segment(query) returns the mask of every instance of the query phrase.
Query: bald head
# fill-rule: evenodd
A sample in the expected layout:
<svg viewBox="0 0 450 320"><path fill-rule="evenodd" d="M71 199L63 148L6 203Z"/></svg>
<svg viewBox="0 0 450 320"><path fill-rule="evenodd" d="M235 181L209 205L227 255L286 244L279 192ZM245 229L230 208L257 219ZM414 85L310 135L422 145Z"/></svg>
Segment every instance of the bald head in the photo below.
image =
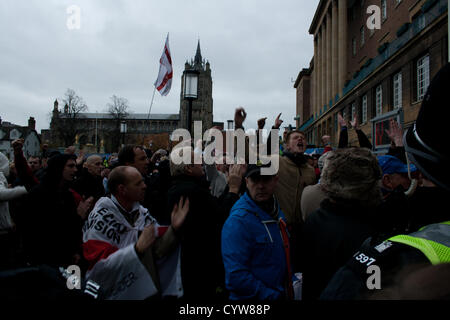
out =
<svg viewBox="0 0 450 320"><path fill-rule="evenodd" d="M84 165L84 166L88 171L91 175L95 176L99 176L101 175L101 171L103 167L102 157L95 155L93 155L88 157Z"/></svg>
<svg viewBox="0 0 450 320"><path fill-rule="evenodd" d="M108 188L111 193L117 198L123 199L127 201L142 201L145 195L146 186L140 173L136 168L129 166L119 166L112 170L109 176L108 181Z"/></svg>
<svg viewBox="0 0 450 320"><path fill-rule="evenodd" d="M130 169L134 169L133 167L125 166L120 166L115 168L110 172L110 174L108 180L108 188L111 193L111 194L116 195L117 191L119 185L126 185L128 181L127 173Z"/></svg>

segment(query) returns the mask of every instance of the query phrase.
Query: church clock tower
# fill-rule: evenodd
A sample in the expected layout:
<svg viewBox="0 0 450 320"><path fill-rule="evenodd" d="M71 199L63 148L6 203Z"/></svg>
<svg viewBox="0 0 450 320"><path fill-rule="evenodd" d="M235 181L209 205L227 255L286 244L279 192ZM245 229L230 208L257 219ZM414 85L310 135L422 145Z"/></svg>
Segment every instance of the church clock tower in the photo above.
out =
<svg viewBox="0 0 450 320"><path fill-rule="evenodd" d="M196 54L194 60L185 63L185 70L194 70L198 72L198 98L192 102L192 121L202 121L202 133L211 128L213 124L213 109L212 86L212 82L210 64L202 58L200 46L200 41L198 41ZM183 98L182 91L180 97L180 128L186 128L187 121L188 101ZM181 88L184 87L183 81L184 77L184 71L181 80Z"/></svg>

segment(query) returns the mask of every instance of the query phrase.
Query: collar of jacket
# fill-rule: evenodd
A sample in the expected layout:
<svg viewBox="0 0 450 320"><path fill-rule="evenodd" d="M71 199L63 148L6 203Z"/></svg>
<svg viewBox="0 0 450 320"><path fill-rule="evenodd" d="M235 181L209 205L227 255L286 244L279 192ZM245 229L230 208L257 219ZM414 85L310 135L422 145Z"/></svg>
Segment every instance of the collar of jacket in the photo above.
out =
<svg viewBox="0 0 450 320"><path fill-rule="evenodd" d="M124 216L130 224L132 227L139 216L139 212L140 206L139 202L135 202L131 211L129 212L124 208L120 205L119 201L112 195L111 194L111 199L116 206L119 210Z"/></svg>
<svg viewBox="0 0 450 320"><path fill-rule="evenodd" d="M331 213L337 216L348 216L365 218L372 217L375 212L375 208L367 208L360 205L354 202L333 202L328 199L324 199L320 205L320 209Z"/></svg>
<svg viewBox="0 0 450 320"><path fill-rule="evenodd" d="M184 182L189 182L201 187L208 189L209 187L209 183L206 179L206 175L201 178L199 178L183 174L175 177L173 177L173 185L176 185L177 183Z"/></svg>
<svg viewBox="0 0 450 320"><path fill-rule="evenodd" d="M299 167L304 166L307 162L307 160L303 153L297 153L295 154L288 151L284 151L283 153L283 157L284 156L291 160L295 165Z"/></svg>
<svg viewBox="0 0 450 320"><path fill-rule="evenodd" d="M101 179L101 176L97 176L93 175L89 172L87 168L83 168L81 173L80 178L84 177L84 178L92 180L97 180Z"/></svg>
<svg viewBox="0 0 450 320"><path fill-rule="evenodd" d="M253 199L252 200L248 193L247 191L241 198L243 202L242 202L240 206L237 207L237 209L241 209L251 213L261 220L262 223L273 222L279 222L277 221L280 217L284 219L284 216L281 210L277 201L275 199L275 204L278 212L277 219L274 219L270 214L265 211L255 203Z"/></svg>

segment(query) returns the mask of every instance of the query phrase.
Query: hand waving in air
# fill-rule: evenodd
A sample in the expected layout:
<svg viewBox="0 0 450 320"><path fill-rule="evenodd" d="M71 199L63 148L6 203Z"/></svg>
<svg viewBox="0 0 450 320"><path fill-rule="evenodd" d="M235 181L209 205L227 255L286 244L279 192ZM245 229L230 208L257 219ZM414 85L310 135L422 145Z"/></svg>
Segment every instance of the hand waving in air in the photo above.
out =
<svg viewBox="0 0 450 320"><path fill-rule="evenodd" d="M358 121L356 113L353 119L354 120L350 122L351 126L356 130L359 130L359 125Z"/></svg>
<svg viewBox="0 0 450 320"><path fill-rule="evenodd" d="M282 113L280 113L275 120L274 127L275 129L279 129L281 125L283 122L284 121L280 119Z"/></svg>
<svg viewBox="0 0 450 320"><path fill-rule="evenodd" d="M347 127L347 123L346 121L340 113L338 113L338 121L341 127L341 128L346 127Z"/></svg>
<svg viewBox="0 0 450 320"><path fill-rule="evenodd" d="M258 120L257 121L258 129L261 130L264 128L267 117L263 118L262 118Z"/></svg>
<svg viewBox="0 0 450 320"><path fill-rule="evenodd" d="M245 111L246 110L242 107L240 107L236 109L234 117L235 126L235 130L236 129L242 128L242 125L246 118L247 114Z"/></svg>
<svg viewBox="0 0 450 320"><path fill-rule="evenodd" d="M392 118L389 122L389 129L384 130L396 147L402 147L403 145L403 130L401 126L393 119Z"/></svg>
<svg viewBox="0 0 450 320"><path fill-rule="evenodd" d="M171 216L171 223L172 227L176 232L181 227L184 222L188 212L189 212L189 198L180 197L178 204L175 204L172 211Z"/></svg>

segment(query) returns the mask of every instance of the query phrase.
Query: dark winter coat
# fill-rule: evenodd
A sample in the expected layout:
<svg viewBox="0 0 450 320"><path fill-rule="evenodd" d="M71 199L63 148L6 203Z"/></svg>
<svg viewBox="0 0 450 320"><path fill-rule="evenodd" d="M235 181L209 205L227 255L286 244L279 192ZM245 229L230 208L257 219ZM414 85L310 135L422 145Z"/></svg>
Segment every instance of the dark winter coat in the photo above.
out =
<svg viewBox="0 0 450 320"><path fill-rule="evenodd" d="M222 227L229 214L231 208L238 199L238 195L228 192L223 198L219 200L211 195L208 188L208 184L192 177L186 176L173 177L172 186L168 192L168 207L170 212L181 196L189 197L190 208L181 231L181 272L185 299L192 299L215 300L228 297L224 293L217 295L217 290L224 290L224 271L221 254L220 245Z"/></svg>
<svg viewBox="0 0 450 320"><path fill-rule="evenodd" d="M321 208L310 214L306 220L303 230L302 235L301 268L303 273L303 299L317 299L334 274L357 250L368 237L374 234L376 230L373 226L374 216L374 211L370 209L351 204L346 205L334 203L327 199L321 203Z"/></svg>
<svg viewBox="0 0 450 320"><path fill-rule="evenodd" d="M73 184L73 189L80 195L86 199L92 196L94 199L94 204L99 199L105 195L105 190L103 184L103 178L100 176L95 176L89 173L85 167L82 171L81 175Z"/></svg>
<svg viewBox="0 0 450 320"><path fill-rule="evenodd" d="M83 222L81 218L77 213L77 206L74 198L74 194L70 191L68 185L60 186L59 183L61 181L63 169L68 159L73 159L73 156L65 155L58 155L49 160L49 166L41 184L32 189L25 200L21 212L21 217L22 225L17 227L22 228L24 245L24 249L30 263L34 265L47 264L53 266L67 266L75 263L74 255L82 255L81 244L82 246L82 228Z"/></svg>

